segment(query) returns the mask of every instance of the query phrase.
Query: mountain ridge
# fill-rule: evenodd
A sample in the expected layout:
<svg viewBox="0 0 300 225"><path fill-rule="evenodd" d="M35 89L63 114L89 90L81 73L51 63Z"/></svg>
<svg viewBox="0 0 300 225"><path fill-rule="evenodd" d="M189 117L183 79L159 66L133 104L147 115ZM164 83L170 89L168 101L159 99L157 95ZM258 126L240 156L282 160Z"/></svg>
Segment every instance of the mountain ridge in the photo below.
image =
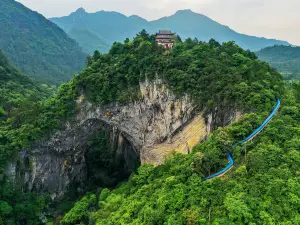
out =
<svg viewBox="0 0 300 225"><path fill-rule="evenodd" d="M151 33L155 33L161 29L169 29L175 32L184 39L190 38L197 38L202 41L207 41L213 38L220 42L234 41L244 49L249 49L253 51L257 51L265 47L277 44L284 45L289 45L289 42L273 39L269 39L262 37L258 37L239 33L235 31L228 26L223 25L205 15L194 12L189 9L179 10L174 14L150 21L136 15L127 16L118 12L112 11L99 11L92 13L87 13L84 9L80 8L68 16L60 17L48 18L62 28L68 33L73 28L84 26L87 29L109 45L116 41L121 42L128 37L133 38L135 34L144 29ZM73 19L79 16L80 22ZM77 38L78 43L83 41ZM84 16L80 16L83 12L84 10Z"/></svg>

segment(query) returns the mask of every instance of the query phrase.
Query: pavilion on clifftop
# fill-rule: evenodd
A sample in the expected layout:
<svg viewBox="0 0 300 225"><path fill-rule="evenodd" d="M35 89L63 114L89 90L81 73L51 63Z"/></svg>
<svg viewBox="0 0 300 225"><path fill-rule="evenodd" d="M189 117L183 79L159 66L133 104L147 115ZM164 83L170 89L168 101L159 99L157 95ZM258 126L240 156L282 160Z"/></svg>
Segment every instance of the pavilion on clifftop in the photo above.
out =
<svg viewBox="0 0 300 225"><path fill-rule="evenodd" d="M171 32L173 31L165 30L160 30L159 33L156 33L156 42L158 45L162 45L164 48L168 49L172 49L175 43L175 42L174 38L176 33Z"/></svg>

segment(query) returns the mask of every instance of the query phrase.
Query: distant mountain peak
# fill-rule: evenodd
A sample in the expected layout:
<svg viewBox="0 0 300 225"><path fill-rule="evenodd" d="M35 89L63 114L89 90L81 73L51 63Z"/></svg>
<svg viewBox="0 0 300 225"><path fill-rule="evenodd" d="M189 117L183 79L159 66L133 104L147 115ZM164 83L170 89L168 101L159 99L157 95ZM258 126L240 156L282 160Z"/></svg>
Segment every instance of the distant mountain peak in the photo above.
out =
<svg viewBox="0 0 300 225"><path fill-rule="evenodd" d="M137 21L148 22L147 20L139 16L135 15L132 15L127 18L135 20Z"/></svg>
<svg viewBox="0 0 300 225"><path fill-rule="evenodd" d="M178 10L177 13L196 13L194 12L190 9L184 9L182 10Z"/></svg>
<svg viewBox="0 0 300 225"><path fill-rule="evenodd" d="M76 13L87 13L85 9L82 7L78 8L75 12Z"/></svg>
<svg viewBox="0 0 300 225"><path fill-rule="evenodd" d="M85 10L85 9L81 7L82 8L78 8L75 12L73 12L69 15L72 16L74 20L78 19L82 19L83 18L88 14Z"/></svg>
<svg viewBox="0 0 300 225"><path fill-rule="evenodd" d="M188 17L188 18L193 20L194 19L201 17L202 18L206 18L210 20L211 20L211 19L204 15L200 13L192 11L191 9L186 9L182 10L178 10L174 15L173 13L173 16L182 17Z"/></svg>
<svg viewBox="0 0 300 225"><path fill-rule="evenodd" d="M88 14L84 8L82 7L80 8L79 8L75 11L70 14L70 16L72 16L79 17L79 18L83 17L87 14Z"/></svg>
<svg viewBox="0 0 300 225"><path fill-rule="evenodd" d="M178 10L175 14L176 15L195 15L199 14L195 12L190 9L186 9L182 10Z"/></svg>

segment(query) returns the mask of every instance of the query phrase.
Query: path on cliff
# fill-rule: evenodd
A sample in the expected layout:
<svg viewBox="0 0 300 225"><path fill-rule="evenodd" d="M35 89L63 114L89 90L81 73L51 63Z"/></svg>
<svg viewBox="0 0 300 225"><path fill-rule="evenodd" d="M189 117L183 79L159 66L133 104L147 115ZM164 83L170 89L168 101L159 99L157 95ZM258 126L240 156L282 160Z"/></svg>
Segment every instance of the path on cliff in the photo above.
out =
<svg viewBox="0 0 300 225"><path fill-rule="evenodd" d="M238 142L233 146L236 146L240 144L243 144L252 140L265 128L275 115L278 110L279 110L281 103L280 99L277 99L277 103L275 107L271 113L267 118L262 124L260 127L259 127L252 133L246 138L243 140ZM205 178L203 179L205 180L214 179L212 178L220 177L224 175L233 168L234 164L234 162L230 154L228 152L228 159L229 163L225 168L220 171Z"/></svg>

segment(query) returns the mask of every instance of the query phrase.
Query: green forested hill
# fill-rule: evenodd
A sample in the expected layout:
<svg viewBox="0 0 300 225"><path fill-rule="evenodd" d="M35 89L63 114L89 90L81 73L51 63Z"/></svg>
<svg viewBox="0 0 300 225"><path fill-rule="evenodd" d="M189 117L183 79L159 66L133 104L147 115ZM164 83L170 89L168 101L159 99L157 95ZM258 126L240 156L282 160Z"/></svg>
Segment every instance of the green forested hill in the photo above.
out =
<svg viewBox="0 0 300 225"><path fill-rule="evenodd" d="M0 0L0 47L15 66L30 77L51 84L60 84L61 82L70 80L74 74L80 71L84 65L86 55L81 50L76 42L66 35L64 31L41 15L25 7L21 4L13 0Z"/></svg>
<svg viewBox="0 0 300 225"><path fill-rule="evenodd" d="M34 98L38 99L39 98L46 97L49 93L50 89L45 85L41 86L36 85L33 81L24 75L19 72L19 71L9 64L8 60L0 49L0 116L8 115L9 111L14 107L25 101L26 99L30 98Z"/></svg>
<svg viewBox="0 0 300 225"><path fill-rule="evenodd" d="M93 58L89 58L88 67L78 76L75 79L80 90L96 104L106 104L112 101L122 102L136 98L140 79L153 78L156 73L160 74L160 77L165 80L171 90L180 96L184 94L189 94L200 107L205 107L208 105L212 108L226 104L232 104L242 109L260 109L263 107L272 108L273 102L282 90L282 78L276 71L270 68L267 64L258 60L254 53L246 51L239 47L233 42L228 42L221 44L212 39L208 43L189 39L182 43L178 42L175 47L171 52L167 51L156 45L154 36L149 35L143 31L132 41L126 39L124 43L115 43L110 50L108 54L95 54Z"/></svg>
<svg viewBox="0 0 300 225"><path fill-rule="evenodd" d="M286 79L290 80L295 79L299 80L300 78L300 47L286 46L280 45L276 45L276 46L264 48L256 53L257 55L260 59L269 63L275 68L283 74L285 78Z"/></svg>
<svg viewBox="0 0 300 225"><path fill-rule="evenodd" d="M95 13L88 13L82 8L67 16L56 18L50 18L50 20L54 22L68 33L74 28L79 29L83 32L85 30L95 35L109 45L116 41L122 41L127 38L133 38L138 31L145 29L152 34L163 29L171 30L179 35L184 39L189 38L196 38L202 41L208 41L212 38L220 42L234 41L241 47L245 49L249 49L253 51L257 51L268 46L272 46L276 44L281 45L288 45L288 43L284 41L263 38L241 34L209 18L204 15L193 12L190 10L181 10L170 16L165 17L152 21L148 21L138 16L128 16L115 12L100 11ZM84 46L85 39L82 35L75 39ZM97 48L100 46L94 45L94 50L104 50Z"/></svg>
<svg viewBox="0 0 300 225"><path fill-rule="evenodd" d="M257 112L244 115L243 119L229 127L219 129L205 142L195 147L192 154L186 156L178 154L171 157L161 166L143 165L129 180L114 190L104 189L99 195L90 193L77 202L71 211L64 216L61 224L127 224L146 225L159 224L180 225L213 224L217 225L250 224L299 224L300 220L298 212L299 208L300 190L299 182L300 156L299 130L300 122L299 111L300 101L300 84L293 84L280 90L282 78L266 64L257 60L253 53L244 51L232 43L219 44L213 40L208 43L199 43L189 40L176 46L172 52L164 52L151 45L152 38L141 34L133 42L127 41L123 44L115 44L108 55L94 55L94 61L77 77L79 86L92 101L102 104L108 101L124 101L122 97L130 94L130 98L134 98L134 92L117 92L125 87L137 85L134 74L153 74L157 69L168 83L170 88L177 93L189 93L199 103L204 101L206 106L213 104L219 107L224 103L230 104L231 99L245 109L249 107ZM244 146L232 147L234 143L251 133L266 117L271 109L276 103L275 96L281 97L283 104L281 110L264 131L252 142ZM209 181L203 181L202 177L227 165L226 154L229 150L232 154L236 163L233 170L224 177ZM112 90L113 84L119 84L118 88ZM109 70L113 64L115 70ZM124 80L122 74L128 74Z"/></svg>
<svg viewBox="0 0 300 225"><path fill-rule="evenodd" d="M140 99L139 81L147 78L151 80L157 75L164 80L169 88L179 96L187 93L198 106L200 110L205 108L208 114L217 107L221 109L229 105L245 113L250 112L240 121L232 126L218 129L207 141L197 146L191 155L175 155L158 167L143 165L129 180L114 190L103 189L99 196L92 193L87 195L75 204L74 208L63 217L62 224L168 224L172 225L191 224L271 224L297 224L300 194L298 190L299 168L298 163L299 137L299 86L284 87L281 75L264 63L258 60L254 53L242 49L233 42L220 44L214 40L204 42L188 39L183 42L178 42L172 52L156 45L154 37L143 31L132 40L126 39L124 43L115 43L107 54L96 53L87 59L87 67L70 82L61 86L56 95L45 101L33 103L11 115L0 128L0 170L11 155L59 128L64 120L72 121L76 112L76 99L83 94L94 105L105 105L112 102L124 103ZM30 193L20 200L18 194L23 192L6 192L9 183L1 182L0 189L0 221L25 221L29 224L38 224L38 217L43 209L46 203L42 198ZM231 148L233 143L247 135L262 122L274 105L277 97L281 97L283 104L281 113L255 141L245 148ZM228 151L232 152L237 164L232 172L223 179L203 182L202 178L211 172L215 171L227 164L226 155Z"/></svg>

